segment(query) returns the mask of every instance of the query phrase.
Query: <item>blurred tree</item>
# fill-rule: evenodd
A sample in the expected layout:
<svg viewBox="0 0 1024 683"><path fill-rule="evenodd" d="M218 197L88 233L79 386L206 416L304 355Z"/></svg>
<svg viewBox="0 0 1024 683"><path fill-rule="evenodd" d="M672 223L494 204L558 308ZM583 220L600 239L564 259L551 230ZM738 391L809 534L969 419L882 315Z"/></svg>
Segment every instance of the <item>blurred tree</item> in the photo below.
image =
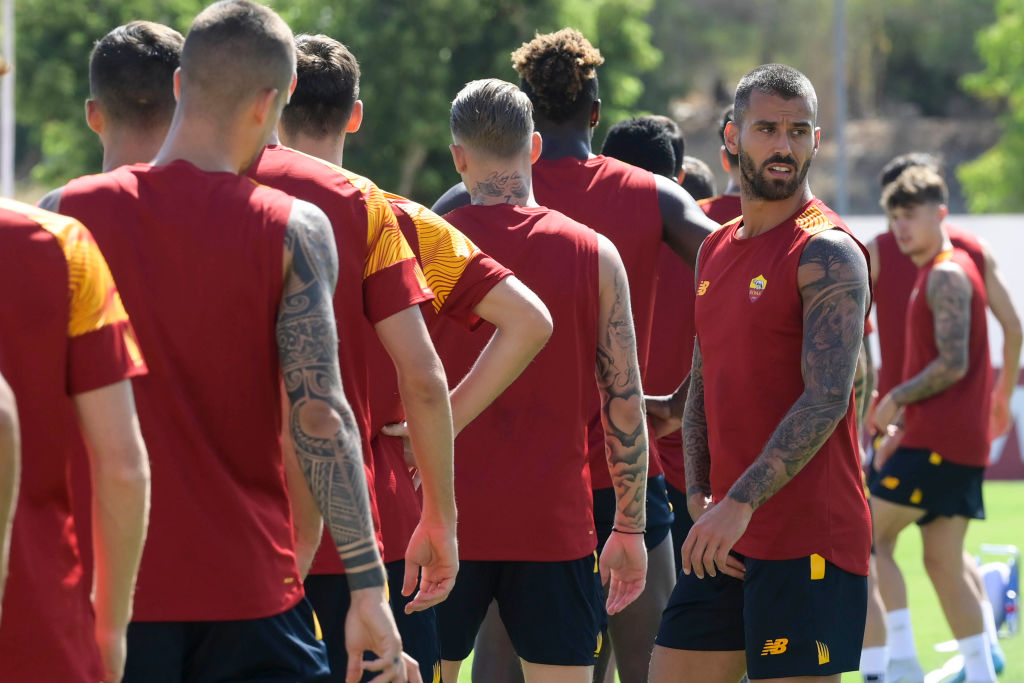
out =
<svg viewBox="0 0 1024 683"><path fill-rule="evenodd" d="M1018 0L1000 0L997 9L997 20L991 25L977 33L977 49L985 65L984 70L964 77L963 82L965 88L981 97L998 102L1005 108L1000 120L1003 131L1000 141L979 158L959 167L958 176L965 189L971 212L1024 212L1024 193L1020 192L1024 184L1024 5Z"/></svg>

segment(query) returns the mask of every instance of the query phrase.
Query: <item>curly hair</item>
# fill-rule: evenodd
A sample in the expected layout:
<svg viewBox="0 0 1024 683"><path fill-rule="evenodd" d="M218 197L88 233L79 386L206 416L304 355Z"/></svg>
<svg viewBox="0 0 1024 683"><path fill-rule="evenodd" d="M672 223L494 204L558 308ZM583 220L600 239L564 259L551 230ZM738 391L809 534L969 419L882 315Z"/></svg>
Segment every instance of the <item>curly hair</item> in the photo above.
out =
<svg viewBox="0 0 1024 683"><path fill-rule="evenodd" d="M522 79L522 89L530 98L537 113L555 123L565 122L579 115L597 99L597 81L596 68L605 62L599 51L576 29L565 28L553 33L541 34L512 53L512 64Z"/></svg>

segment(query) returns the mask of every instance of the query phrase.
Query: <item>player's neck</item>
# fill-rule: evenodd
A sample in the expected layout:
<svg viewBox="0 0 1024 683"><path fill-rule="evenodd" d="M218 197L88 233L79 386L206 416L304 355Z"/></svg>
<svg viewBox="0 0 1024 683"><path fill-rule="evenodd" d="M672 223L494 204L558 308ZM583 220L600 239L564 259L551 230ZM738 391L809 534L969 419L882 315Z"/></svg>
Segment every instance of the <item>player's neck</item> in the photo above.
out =
<svg viewBox="0 0 1024 683"><path fill-rule="evenodd" d="M782 200L767 200L750 198L745 194L741 194L741 211L743 218L741 238L750 238L764 233L781 224L794 215L799 208L813 197L808 185L804 183L799 190L790 197Z"/></svg>
<svg viewBox="0 0 1024 683"><path fill-rule="evenodd" d="M929 249L910 255L911 261L919 268L930 263L940 254L953 248L953 246L945 231L940 228L936 239Z"/></svg>
<svg viewBox="0 0 1024 683"><path fill-rule="evenodd" d="M510 164L508 165L491 165L475 167L462 174L463 181L470 195L471 203L475 205L485 205L508 204L527 207L538 206L532 191L532 176L528 165Z"/></svg>
<svg viewBox="0 0 1024 683"><path fill-rule="evenodd" d="M182 115L179 108L176 114L167 137L153 161L154 165L164 165L177 160L185 160L205 172L226 172L238 174L243 172L254 156L249 149L252 145L239 134L237 128L229 124L214 122L208 117Z"/></svg>
<svg viewBox="0 0 1024 683"><path fill-rule="evenodd" d="M156 131L142 131L130 130L118 131L103 140L104 155L103 160L103 171L107 172L124 165L151 162L156 156L160 149L166 134L166 130L161 128Z"/></svg>
<svg viewBox="0 0 1024 683"><path fill-rule="evenodd" d="M300 134L287 139L286 145L304 153L327 161L339 167L343 166L345 136L343 132L340 136L328 136L316 138ZM270 144L279 144L276 135L271 140Z"/></svg>
<svg viewBox="0 0 1024 683"><path fill-rule="evenodd" d="M556 124L546 121L536 121L537 129L543 140L541 158L553 160L564 158L573 158L581 160L585 160L593 156L592 151L592 130L588 128L582 128L574 122L560 124Z"/></svg>

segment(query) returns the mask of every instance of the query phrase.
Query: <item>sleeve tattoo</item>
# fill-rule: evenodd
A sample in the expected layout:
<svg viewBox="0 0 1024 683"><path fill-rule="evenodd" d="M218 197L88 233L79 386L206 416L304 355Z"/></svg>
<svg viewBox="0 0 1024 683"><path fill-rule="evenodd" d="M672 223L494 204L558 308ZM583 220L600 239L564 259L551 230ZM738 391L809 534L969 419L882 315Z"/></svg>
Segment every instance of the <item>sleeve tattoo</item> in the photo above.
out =
<svg viewBox="0 0 1024 683"><path fill-rule="evenodd" d="M710 455L705 407L702 357L699 341L695 343L689 381L689 389L684 410L683 429L684 464L688 498L696 495L711 496L710 473Z"/></svg>
<svg viewBox="0 0 1024 683"><path fill-rule="evenodd" d="M946 390L965 375L968 365L969 341L971 318L971 301L973 290L970 282L960 267L954 264L942 264L932 269L927 282L928 304L933 313L935 342L939 355L919 373L892 390L893 400L899 405L916 402Z"/></svg>
<svg viewBox="0 0 1024 683"><path fill-rule="evenodd" d="M625 273L620 266L614 276L614 302L609 313L607 323L599 332L596 360L596 371L602 406L602 421L605 433L606 456L618 504L618 514L635 528L644 528L648 447L646 425L643 408L643 396L636 352L636 343Z"/></svg>
<svg viewBox="0 0 1024 683"><path fill-rule="evenodd" d="M338 339L331 297L337 277L337 252L327 218L295 204L285 236L285 254L291 256L291 264L285 273L283 293L278 313L276 335L285 389L289 399L288 423L300 466L346 568L349 585L353 589L384 585L384 577L373 528L359 435L351 409L343 393L337 353Z"/></svg>
<svg viewBox="0 0 1024 683"><path fill-rule="evenodd" d="M802 372L805 390L783 418L760 455L730 489L729 496L756 509L793 478L806 465L828 438L848 410L858 356L863 342L863 331L868 288L868 273L865 259L845 234L834 230L820 234L808 242L801 257L798 276L803 304Z"/></svg>

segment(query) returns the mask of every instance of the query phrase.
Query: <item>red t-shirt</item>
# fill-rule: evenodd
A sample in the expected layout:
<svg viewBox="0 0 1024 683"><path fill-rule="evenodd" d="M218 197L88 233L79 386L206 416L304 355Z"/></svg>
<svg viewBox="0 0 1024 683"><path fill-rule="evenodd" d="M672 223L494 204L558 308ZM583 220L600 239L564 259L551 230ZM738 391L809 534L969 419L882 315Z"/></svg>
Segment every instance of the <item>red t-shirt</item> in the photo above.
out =
<svg viewBox="0 0 1024 683"><path fill-rule="evenodd" d="M704 199L698 201L698 203L709 218L723 225L741 215L741 200L739 195L726 194Z"/></svg>
<svg viewBox="0 0 1024 683"><path fill-rule="evenodd" d="M967 374L947 389L921 401L907 404L905 408L905 430L900 446L933 450L952 463L977 467L987 466L990 446L988 417L990 409L991 378L986 314L987 300L984 280L971 255L965 251L955 248L940 254L930 263L921 268L908 304L905 330L906 352L901 382L914 377L939 356L935 341L934 316L927 299L927 280L935 265L950 261L960 266L971 282L972 292Z"/></svg>
<svg viewBox="0 0 1024 683"><path fill-rule="evenodd" d="M11 541L10 568L4 596L0 634L0 669L4 682L62 681L95 683L102 674L89 595L91 583L85 579L78 556L75 523L71 513L68 480L69 456L81 439L71 397L146 373L146 368L110 272L91 234L78 221L10 200L0 199L0 250L4 264L0 271L0 330L0 370L14 391L19 415L22 458L20 488Z"/></svg>
<svg viewBox="0 0 1024 683"><path fill-rule="evenodd" d="M598 243L596 233L553 210L500 204L492 206L465 206L446 215L468 238L509 267L548 307L555 327L550 339L521 375L459 435L455 442L455 486L460 515L458 534L460 558L467 560L510 561L563 561L583 558L596 548L585 432L596 390L595 363L599 301ZM487 322L470 332L462 325L442 317L432 334L452 387L462 379L494 332Z"/></svg>
<svg viewBox="0 0 1024 683"><path fill-rule="evenodd" d="M874 288L876 296L875 304L881 357L877 384L878 396L883 397L902 381L903 364L905 356L905 337L908 303L917 278L919 270L907 255L901 253L891 232L887 231L875 237L879 260L877 281ZM966 251L970 256L983 280L985 276L985 260L983 246L973 234L948 224L943 225L954 247Z"/></svg>
<svg viewBox="0 0 1024 683"><path fill-rule="evenodd" d="M492 288L512 273L482 252L467 238L446 221L421 205L401 197L387 194L403 234L415 252L428 283L436 297L420 307L429 330L435 326L440 315L473 330L483 321L472 311ZM376 336L368 329L370 337L367 364L373 380L370 390L372 448L375 470L374 484L381 515L385 562L402 560L411 536L420 518L420 499L405 461L401 439L380 434L380 429L386 424L403 421L404 417L394 366Z"/></svg>
<svg viewBox="0 0 1024 683"><path fill-rule="evenodd" d="M294 606L303 594L294 558L289 499L285 488L280 438L280 373L275 328L282 291L282 249L293 198L234 174L205 172L181 160L159 167L139 164L71 181L63 190L61 210L88 223L111 267L149 363L150 374L134 382L136 403L152 469L152 510L135 596L135 621L176 621L250 619L278 614Z"/></svg>
<svg viewBox="0 0 1024 683"><path fill-rule="evenodd" d="M793 217L765 233L742 240L735 236L743 221L738 219L712 234L704 241L698 266L695 320L702 355L713 499L720 500L757 457L804 388L801 365L803 337L803 304L797 284L797 271L803 248L812 236L830 228L848 232L839 217L820 201L814 198L802 206ZM862 487L852 390L847 414L807 465L785 486L756 510L735 550L752 558L772 560L793 559L817 553L847 571L867 575L871 537L869 515Z"/></svg>
<svg viewBox="0 0 1024 683"><path fill-rule="evenodd" d="M371 430L369 400L371 377L367 360L370 350L362 331L365 322L375 324L409 307L431 299L431 294L409 246L402 237L395 217L380 189L370 181L325 161L279 145L269 145L248 171L256 180L318 206L331 220L338 248L339 270L334 299L334 310L339 329L339 361L345 394L353 410L360 434L375 526L378 532L378 545L383 549L380 527L379 507L374 494L374 472L370 449ZM327 527L311 569L312 574L344 574L344 568Z"/></svg>
<svg viewBox="0 0 1024 683"><path fill-rule="evenodd" d="M649 378L648 367L663 226L654 174L605 155L584 160L568 157L557 159L539 159L533 166L533 190L539 203L560 212L606 236L618 250L627 273L641 379L646 388ZM600 418L600 400L595 386L591 402L588 435L594 489L610 488L612 484L607 467L603 429ZM650 439L648 476L653 477L662 473L655 440Z"/></svg>

